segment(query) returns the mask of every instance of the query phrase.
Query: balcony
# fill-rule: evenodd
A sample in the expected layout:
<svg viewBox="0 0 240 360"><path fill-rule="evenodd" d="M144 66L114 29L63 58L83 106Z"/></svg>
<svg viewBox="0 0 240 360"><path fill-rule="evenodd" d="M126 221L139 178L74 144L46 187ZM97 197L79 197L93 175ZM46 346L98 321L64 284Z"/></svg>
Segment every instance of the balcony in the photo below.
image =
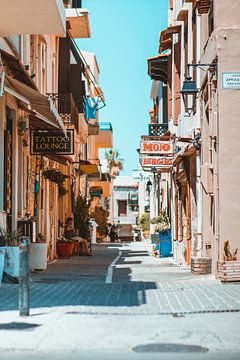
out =
<svg viewBox="0 0 240 360"><path fill-rule="evenodd" d="M113 131L111 123L107 122L100 122L99 125L99 133L95 138L95 143L97 148L112 148L113 146Z"/></svg>
<svg viewBox="0 0 240 360"><path fill-rule="evenodd" d="M160 136L166 134L168 131L168 125L167 123L163 124L158 124L153 123L149 124L149 136Z"/></svg>
<svg viewBox="0 0 240 360"><path fill-rule="evenodd" d="M108 181L95 181L91 183L92 188L93 187L100 188L102 189L102 194L100 194L104 197L108 197L112 195L112 183Z"/></svg>
<svg viewBox="0 0 240 360"><path fill-rule="evenodd" d="M48 93L49 98L53 100L54 104L58 110L59 113L62 118L64 123L70 125L74 125L77 130L78 130L79 124L79 114L84 112L83 111L83 96L79 95L81 96L74 95L70 93Z"/></svg>
<svg viewBox="0 0 240 360"><path fill-rule="evenodd" d="M91 36L88 13L89 14L88 10L84 9L74 8L67 8L65 9L66 13L66 17L68 25L68 30L72 38L90 38Z"/></svg>
<svg viewBox="0 0 240 360"><path fill-rule="evenodd" d="M32 0L19 0L17 1L1 0L1 4L0 19L0 37L7 37L12 35L25 34L48 34L65 35L66 27L66 19L64 6L62 0L43 0L36 2Z"/></svg>
<svg viewBox="0 0 240 360"><path fill-rule="evenodd" d="M99 126L98 122L91 119L88 122L88 135L90 136L94 135L95 136L99 134Z"/></svg>

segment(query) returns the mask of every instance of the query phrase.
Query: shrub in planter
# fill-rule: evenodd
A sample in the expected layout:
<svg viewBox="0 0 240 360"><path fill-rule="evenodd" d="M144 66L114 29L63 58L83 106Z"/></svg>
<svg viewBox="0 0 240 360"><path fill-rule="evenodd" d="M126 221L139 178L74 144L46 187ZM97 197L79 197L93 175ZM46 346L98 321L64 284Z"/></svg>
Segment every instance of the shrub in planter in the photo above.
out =
<svg viewBox="0 0 240 360"><path fill-rule="evenodd" d="M228 240L224 242L224 261L235 261L237 260L237 256L238 248L231 252L230 247L229 241Z"/></svg>
<svg viewBox="0 0 240 360"><path fill-rule="evenodd" d="M16 231L10 232L6 231L5 230L4 235L6 242L6 249L4 263L4 271L8 274L14 277L19 277L19 234L17 230Z"/></svg>
<svg viewBox="0 0 240 360"><path fill-rule="evenodd" d="M70 258L72 255L74 247L74 243L70 241L67 241L62 239L57 242L57 251L58 257L62 259L65 258Z"/></svg>
<svg viewBox="0 0 240 360"><path fill-rule="evenodd" d="M99 240L100 239L104 239L108 233L108 224L107 219L108 221L109 212L100 206L101 207L96 207L94 211L90 215L90 217L94 219L98 225L97 232Z"/></svg>
<svg viewBox="0 0 240 360"><path fill-rule="evenodd" d="M90 239L90 235L89 222L90 218L89 213L89 205L86 198L81 195L79 195L75 203L74 210L74 225L79 234L79 236L85 239Z"/></svg>

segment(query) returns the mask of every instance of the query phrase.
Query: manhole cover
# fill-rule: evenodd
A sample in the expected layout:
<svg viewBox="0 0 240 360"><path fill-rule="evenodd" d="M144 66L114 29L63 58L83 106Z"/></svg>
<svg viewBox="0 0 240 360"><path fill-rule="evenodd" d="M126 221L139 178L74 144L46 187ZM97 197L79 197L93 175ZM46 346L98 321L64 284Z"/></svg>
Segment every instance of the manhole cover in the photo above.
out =
<svg viewBox="0 0 240 360"><path fill-rule="evenodd" d="M30 330L40 326L42 325L36 324L32 324L20 322L12 322L10 323L0 324L0 330Z"/></svg>
<svg viewBox="0 0 240 360"><path fill-rule="evenodd" d="M208 351L208 349L200 346L194 345L179 344L169 343L170 344L162 343L158 343L156 344L152 344L140 345L133 348L133 351L139 353L143 353L147 352L151 353L192 353L199 352L203 353Z"/></svg>

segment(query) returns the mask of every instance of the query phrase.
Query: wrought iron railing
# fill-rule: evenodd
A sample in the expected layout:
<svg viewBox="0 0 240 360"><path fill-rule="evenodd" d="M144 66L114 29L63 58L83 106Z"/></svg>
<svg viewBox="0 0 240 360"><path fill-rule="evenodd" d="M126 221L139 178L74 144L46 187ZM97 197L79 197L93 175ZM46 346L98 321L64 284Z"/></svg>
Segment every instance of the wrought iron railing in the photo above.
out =
<svg viewBox="0 0 240 360"><path fill-rule="evenodd" d="M168 124L164 123L165 124L160 124L153 123L149 124L149 136L159 136L163 135L168 132Z"/></svg>
<svg viewBox="0 0 240 360"><path fill-rule="evenodd" d="M84 100L83 96L79 95L75 95L71 93L48 93L47 95L51 98L61 117L65 124L71 124L75 125L76 129L78 126L78 114L84 112Z"/></svg>

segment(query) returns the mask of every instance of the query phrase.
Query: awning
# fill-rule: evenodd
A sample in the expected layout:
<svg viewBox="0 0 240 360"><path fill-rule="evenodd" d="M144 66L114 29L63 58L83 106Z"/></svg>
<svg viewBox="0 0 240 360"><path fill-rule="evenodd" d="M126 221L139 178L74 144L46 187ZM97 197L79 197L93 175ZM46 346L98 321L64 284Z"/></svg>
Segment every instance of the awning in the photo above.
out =
<svg viewBox="0 0 240 360"><path fill-rule="evenodd" d="M210 9L212 4L212 0L199 0L198 3L198 10L199 14L206 14L208 13Z"/></svg>
<svg viewBox="0 0 240 360"><path fill-rule="evenodd" d="M55 107L51 99L43 95L38 91L28 86L13 78L6 74L6 83L4 87L4 90L17 98L22 101L30 105L31 105L32 109L36 112L36 117L49 124L56 128L59 128L65 132L66 130L62 120Z"/></svg>
<svg viewBox="0 0 240 360"><path fill-rule="evenodd" d="M0 9L0 37L22 34L53 34L64 35L66 22L64 5L62 0L15 0L11 1L7 0L1 0Z"/></svg>
<svg viewBox="0 0 240 360"><path fill-rule="evenodd" d="M89 14L88 10L84 9L69 8L65 9L66 13L66 17L68 24L68 30L73 38L90 38L91 36L89 21L88 14Z"/></svg>
<svg viewBox="0 0 240 360"><path fill-rule="evenodd" d="M0 50L0 55L2 59L3 65L3 66L7 66L11 73L14 78L19 81L34 89L37 89L37 87L33 80L30 77L24 66L19 59L18 59L14 56L8 53L1 49Z"/></svg>
<svg viewBox="0 0 240 360"><path fill-rule="evenodd" d="M170 54L161 54L159 55L148 59L148 75L152 78L150 79L156 80L163 81L161 82L167 83L168 71L168 55Z"/></svg>
<svg viewBox="0 0 240 360"><path fill-rule="evenodd" d="M67 165L73 162L72 156L68 155L43 155L48 158L49 158L49 159L57 162L64 165Z"/></svg>
<svg viewBox="0 0 240 360"><path fill-rule="evenodd" d="M161 32L160 36L160 40L159 53L168 49L171 49L172 45L172 34L180 32L181 28L181 25L177 25L175 26L171 26Z"/></svg>
<svg viewBox="0 0 240 360"><path fill-rule="evenodd" d="M91 175L99 173L98 172L98 166L95 164L80 164L79 168L80 168L81 171L85 174Z"/></svg>

